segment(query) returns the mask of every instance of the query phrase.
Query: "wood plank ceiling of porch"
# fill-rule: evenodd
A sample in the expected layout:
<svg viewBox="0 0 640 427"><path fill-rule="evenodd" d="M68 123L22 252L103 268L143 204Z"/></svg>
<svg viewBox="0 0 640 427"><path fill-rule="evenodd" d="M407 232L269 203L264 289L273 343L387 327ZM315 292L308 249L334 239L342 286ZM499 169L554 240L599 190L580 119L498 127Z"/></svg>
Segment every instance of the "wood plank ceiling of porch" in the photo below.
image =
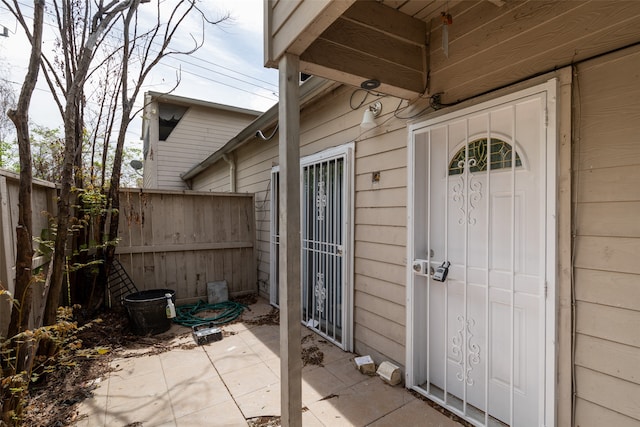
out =
<svg viewBox="0 0 640 427"><path fill-rule="evenodd" d="M314 34L314 30L302 32L291 47L286 50L300 57L300 70L305 73L327 78L360 87L363 81L372 79L381 82L378 91L410 100L427 91L429 63L429 37L432 25L442 25L441 14L454 9L467 9L480 2L492 3L497 7L503 4L503 0L481 0L464 2L460 0L360 0L352 1L331 2L331 13L323 13L322 18L329 21L335 18L321 34Z"/></svg>

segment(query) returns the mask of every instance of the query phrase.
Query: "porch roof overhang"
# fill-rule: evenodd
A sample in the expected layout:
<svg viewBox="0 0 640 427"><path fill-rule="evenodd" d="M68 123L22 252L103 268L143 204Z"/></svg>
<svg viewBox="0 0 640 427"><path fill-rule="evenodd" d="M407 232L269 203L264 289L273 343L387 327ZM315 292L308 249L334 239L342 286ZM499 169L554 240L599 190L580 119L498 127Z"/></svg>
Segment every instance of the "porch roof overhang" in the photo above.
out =
<svg viewBox="0 0 640 427"><path fill-rule="evenodd" d="M280 59L286 52L299 57L301 72L334 80L359 87L365 80L376 80L380 82L377 91L407 99L412 99L424 93L427 86L428 68L427 23L379 2L348 0L296 0L276 2L265 0L265 64L269 67L277 67Z"/></svg>
<svg viewBox="0 0 640 427"><path fill-rule="evenodd" d="M192 179L212 165L221 160L225 154L230 153L246 143L255 139L258 131L266 132L267 129L272 129L277 125L279 118L278 110L280 104L276 104L263 113L241 131L234 137L228 141L225 145L185 173L181 175L182 180L187 181ZM340 84L318 77L311 77L301 84L300 91L300 103L302 107Z"/></svg>

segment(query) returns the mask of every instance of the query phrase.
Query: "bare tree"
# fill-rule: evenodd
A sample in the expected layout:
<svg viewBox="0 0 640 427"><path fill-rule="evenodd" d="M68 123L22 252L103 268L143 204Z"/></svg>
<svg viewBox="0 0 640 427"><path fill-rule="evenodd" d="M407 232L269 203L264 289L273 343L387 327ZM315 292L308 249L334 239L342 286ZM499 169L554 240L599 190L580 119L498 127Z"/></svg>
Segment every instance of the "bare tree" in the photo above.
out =
<svg viewBox="0 0 640 427"><path fill-rule="evenodd" d="M90 4L86 2L86 8L77 14L80 3L72 0L61 0L60 5L54 0L54 4L58 26L61 35L62 61L64 81L56 74L57 68L51 61L45 60L44 72L53 93L58 86L63 88L64 99L54 95L62 114L65 138L65 153L61 177L55 240L50 288L43 320L44 324L51 324L55 322L65 267L68 231L72 214L71 210L72 190L74 186L74 167L78 165L81 158L83 124L82 119L84 92L84 86L97 49L103 40L106 30L110 28L123 11L140 6L140 0L131 0L122 2L112 1L105 5L101 1L94 14L90 15Z"/></svg>
<svg viewBox="0 0 640 427"><path fill-rule="evenodd" d="M8 334L11 337L28 328L32 294L32 259L33 255L32 236L32 207L31 203L32 185L31 153L28 120L29 105L36 83L41 62L41 53L45 0L34 0L33 31L26 30L32 45L28 69L15 109L11 109L6 113L15 125L18 143L20 164L19 207L19 217L17 229L16 266L16 282L15 295L20 304L12 310ZM18 346L9 385L3 384L2 390L21 390L30 380L30 375L35 349L33 339L26 338ZM2 396L2 423L13 423L13 415L20 412L20 407L24 393L12 393ZM26 27L26 22L22 21L21 24Z"/></svg>
<svg viewBox="0 0 640 427"><path fill-rule="evenodd" d="M92 153L97 153L98 139L103 144L102 157L101 188L107 186L109 212L113 212L114 218L105 217L102 224L104 242L114 242L118 229L119 191L122 159L127 127L140 110L134 110L134 103L146 78L154 67L164 58L171 55L187 55L202 47L205 24L217 24L229 16L213 21L209 20L197 5L197 0L174 0L170 8L166 2L157 2L153 23L143 22L139 13L140 4L150 0L118 0L87 2L80 0L53 0L52 14L59 39L55 57L43 52L41 67L63 121L64 127L64 144L58 211L55 227L56 232L48 295L43 324L52 324L55 320L65 270L66 252L75 196L74 189L83 186L82 161L83 144L90 142ZM112 83L104 88L113 90L109 102L102 102L102 112L97 116L105 119L104 132L87 140L85 136L84 114L86 109L86 85L115 59L119 67L109 75ZM16 17L27 32L26 23L17 0L0 0ZM200 18L201 30L197 37L184 30L178 31L193 16ZM116 138L111 172L107 185L106 157L111 145L110 139L114 133ZM172 42L176 36L189 35L191 43L187 48L174 48ZM107 249L107 258L112 259L115 249L111 244ZM118 40L116 34L122 34Z"/></svg>
<svg viewBox="0 0 640 427"><path fill-rule="evenodd" d="M31 269L33 252L32 239L32 209L31 205L32 183L31 152L28 117L28 112L31 99L36 83L41 62L41 51L43 32L44 0L34 0L34 8L33 31L28 33L32 46L27 74L15 109L10 109L7 114L16 127L20 164L19 211L19 218L17 230L16 288L15 295L20 304L19 309L12 311L11 321L8 335L12 336L28 327L29 312L31 305L31 284L32 276ZM26 22L22 21L23 26L27 26Z"/></svg>

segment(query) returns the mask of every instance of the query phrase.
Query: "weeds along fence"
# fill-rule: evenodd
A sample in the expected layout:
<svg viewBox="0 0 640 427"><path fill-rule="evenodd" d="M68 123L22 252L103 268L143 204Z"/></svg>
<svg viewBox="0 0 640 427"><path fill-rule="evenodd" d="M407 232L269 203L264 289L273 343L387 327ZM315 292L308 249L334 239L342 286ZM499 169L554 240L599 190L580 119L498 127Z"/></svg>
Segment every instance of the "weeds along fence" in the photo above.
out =
<svg viewBox="0 0 640 427"><path fill-rule="evenodd" d="M178 303L187 303L207 298L207 282L226 280L231 296L257 292L255 243L254 196L247 194L129 189L123 189L120 194L119 231L116 255L138 289L168 288L175 290ZM16 228L18 220L18 197L19 175L0 169L0 286L14 294ZM33 212L33 235L38 238L49 229L48 216L56 213L57 191L54 184L34 179L32 196ZM6 334L10 317L11 304L5 295L0 295L0 337ZM44 304L42 283L34 283L33 316L42 311L40 307ZM33 269L47 269L49 258L45 256L34 256Z"/></svg>

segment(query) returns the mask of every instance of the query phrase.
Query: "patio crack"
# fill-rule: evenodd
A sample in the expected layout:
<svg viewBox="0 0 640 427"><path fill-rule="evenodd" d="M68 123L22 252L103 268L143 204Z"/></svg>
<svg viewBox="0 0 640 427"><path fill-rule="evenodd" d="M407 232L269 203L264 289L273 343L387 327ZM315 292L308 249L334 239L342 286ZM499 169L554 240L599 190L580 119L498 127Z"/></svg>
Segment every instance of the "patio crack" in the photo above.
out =
<svg viewBox="0 0 640 427"><path fill-rule="evenodd" d="M340 396L332 393L320 399L319 401L323 401L328 400L334 398L339 398Z"/></svg>
<svg viewBox="0 0 640 427"><path fill-rule="evenodd" d="M226 382L223 377L220 373L215 365L215 364L208 352L203 349L203 351L207 357L207 358L226 389L229 395L240 412L247 421L249 420L245 415L235 398L235 397L229 388Z"/></svg>

